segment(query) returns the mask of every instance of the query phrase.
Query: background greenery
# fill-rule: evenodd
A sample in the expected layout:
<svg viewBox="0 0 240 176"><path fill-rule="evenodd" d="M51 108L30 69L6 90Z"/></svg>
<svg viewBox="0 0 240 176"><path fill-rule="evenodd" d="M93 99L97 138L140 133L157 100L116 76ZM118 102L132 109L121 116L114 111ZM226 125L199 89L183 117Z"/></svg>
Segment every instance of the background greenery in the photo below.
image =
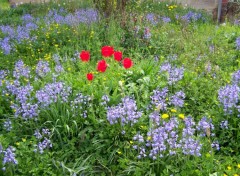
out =
<svg viewBox="0 0 240 176"><path fill-rule="evenodd" d="M11 40L13 49L8 55L0 48L0 70L9 70L8 76L1 80L0 115L0 143L5 151L8 146L16 147L17 166L11 163L3 166L4 152L0 154L0 168L5 167L6 171L0 171L0 175L152 175L232 175L236 176L240 174L239 146L239 119L236 109L232 115L226 115L218 98L218 91L223 87L231 83L232 74L240 69L240 54L236 47L236 40L240 35L239 24L232 24L227 21L225 25L216 25L207 13L165 2L160 3L152 1L128 1L126 8L122 12L105 15L105 5L98 7L91 1L60 1L56 3L44 4L25 4L12 9L8 9L8 3L1 1L1 5L0 17L0 26L9 25L15 29L19 26L24 26L22 15L30 14L39 28L30 31L30 36L37 36L34 40L27 38L19 42L15 38ZM168 105L166 110L160 110L159 115L167 114L171 117L167 121L182 114L186 117L191 115L196 123L204 117L210 118L215 128L208 129L216 136L206 136L201 138L197 131L194 135L203 145L200 157L185 155L181 153L175 156L167 156L153 160L148 157L137 159L139 152L133 149L134 142L133 137L137 134L143 134L145 141L150 136L146 133L154 126L149 117L152 110L149 106L154 90L163 88L168 86L169 92L168 97L181 90L185 92L184 106L176 109L177 113L171 112L175 107ZM47 109L41 108L36 121L32 119L24 120L21 115L16 118L14 114L15 109L10 107L13 103L20 104L15 95L5 92L7 83L16 80L12 74L16 62L21 59L30 69L31 77L27 78L21 77L20 82L21 86L33 85L33 91L30 96L29 100L32 104L38 102L34 95L48 83L63 82L72 89L68 102L62 104L60 96L58 101L49 105ZM109 107L115 106L121 102L121 98L128 96L135 97L137 108L144 113L137 123L133 125L128 124L124 126L119 123L111 125L107 119L107 110L101 103L103 94L110 97ZM99 8L99 20L92 23L82 23L71 25L55 22L49 24L45 20L51 10L60 15L74 14L75 10L94 8ZM124 56L133 59L134 65L128 71L112 58L106 58L109 66L105 73L96 72L96 63L103 58L101 54L101 47L107 45L113 46L115 50L122 51ZM172 86L168 84L168 74L159 73L160 67L167 62L178 68L184 67L184 78ZM42 154L34 151L39 142L33 135L35 130L47 128L52 132L49 137L53 146L46 149ZM52 72L41 78L36 76L36 64L40 61L48 62ZM78 109L71 111L72 106L71 102L79 92L91 99L87 104L80 104ZM179 18L191 12L202 15L198 20L183 21ZM83 63L79 58L79 53L83 50L90 50L91 58L89 62ZM60 73L54 71L56 64L56 55L65 71ZM159 21L155 24L145 18L148 13L154 14ZM212 150L211 143L216 140L220 143L220 150ZM227 119L229 124L228 129L220 129L220 123ZM12 123L12 128L9 132L4 125L8 118ZM94 81L88 81L85 75L90 72L94 74ZM172 22L164 22L161 17L169 17ZM185 124L180 121L179 136ZM0 42L7 34L0 32ZM149 29L150 37L145 37L146 29ZM84 110L87 110L88 118L83 117ZM136 27L140 29L136 35Z"/></svg>

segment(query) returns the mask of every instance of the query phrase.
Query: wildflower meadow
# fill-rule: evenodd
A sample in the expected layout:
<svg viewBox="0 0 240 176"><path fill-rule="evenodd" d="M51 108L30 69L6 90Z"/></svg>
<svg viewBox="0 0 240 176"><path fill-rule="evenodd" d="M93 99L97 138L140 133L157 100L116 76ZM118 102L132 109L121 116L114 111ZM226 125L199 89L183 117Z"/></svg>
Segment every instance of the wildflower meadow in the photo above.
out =
<svg viewBox="0 0 240 176"><path fill-rule="evenodd" d="M201 176L240 176L240 28L239 17L234 21L218 24L212 20L211 14L168 2L130 0L120 6L115 0L109 5L90 0L61 1L39 4L23 4L13 8L0 8L0 176L59 176L63 175L78 176Z"/></svg>

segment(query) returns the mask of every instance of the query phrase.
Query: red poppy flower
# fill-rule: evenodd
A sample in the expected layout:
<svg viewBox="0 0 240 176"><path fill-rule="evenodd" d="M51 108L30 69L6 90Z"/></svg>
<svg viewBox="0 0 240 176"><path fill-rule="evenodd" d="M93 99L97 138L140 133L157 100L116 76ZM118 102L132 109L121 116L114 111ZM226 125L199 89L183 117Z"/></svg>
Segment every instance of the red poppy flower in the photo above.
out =
<svg viewBox="0 0 240 176"><path fill-rule="evenodd" d="M118 51L115 51L114 54L114 59L119 62L120 60L121 62L122 56L122 52Z"/></svg>
<svg viewBox="0 0 240 176"><path fill-rule="evenodd" d="M100 72L105 72L107 68L107 64L105 60L100 60L97 65L97 70Z"/></svg>
<svg viewBox="0 0 240 176"><path fill-rule="evenodd" d="M79 55L81 60L84 62L88 62L90 58L90 53L88 51L84 51L84 50L79 54L81 55Z"/></svg>
<svg viewBox="0 0 240 176"><path fill-rule="evenodd" d="M127 69L133 66L133 61L129 58L125 58L122 62L123 65L125 69Z"/></svg>
<svg viewBox="0 0 240 176"><path fill-rule="evenodd" d="M112 56L114 52L114 48L110 46L104 46L103 48L102 46L101 52L103 57L108 57Z"/></svg>
<svg viewBox="0 0 240 176"><path fill-rule="evenodd" d="M94 79L94 75L92 73L88 73L86 76L89 81L92 81Z"/></svg>

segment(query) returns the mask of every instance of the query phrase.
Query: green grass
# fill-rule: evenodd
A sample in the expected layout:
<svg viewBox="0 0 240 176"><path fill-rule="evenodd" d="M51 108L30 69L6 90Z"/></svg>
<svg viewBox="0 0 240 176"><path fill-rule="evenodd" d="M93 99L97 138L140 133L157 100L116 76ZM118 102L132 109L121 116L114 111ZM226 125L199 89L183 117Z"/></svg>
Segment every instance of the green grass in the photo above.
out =
<svg viewBox="0 0 240 176"><path fill-rule="evenodd" d="M10 8L10 4L9 4L8 0L0 0L0 5L1 3L0 10L6 10Z"/></svg>

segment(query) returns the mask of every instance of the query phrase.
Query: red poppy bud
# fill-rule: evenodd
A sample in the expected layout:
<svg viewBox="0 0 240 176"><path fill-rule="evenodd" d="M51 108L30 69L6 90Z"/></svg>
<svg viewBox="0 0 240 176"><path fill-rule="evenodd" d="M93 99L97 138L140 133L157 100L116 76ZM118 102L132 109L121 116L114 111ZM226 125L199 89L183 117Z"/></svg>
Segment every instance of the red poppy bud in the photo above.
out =
<svg viewBox="0 0 240 176"><path fill-rule="evenodd" d="M88 62L90 58L90 53L88 51L84 51L84 50L79 54L81 55L79 55L81 60L84 62Z"/></svg>
<svg viewBox="0 0 240 176"><path fill-rule="evenodd" d="M89 81L92 81L94 79L94 75L92 73L88 73L86 76Z"/></svg>
<svg viewBox="0 0 240 176"><path fill-rule="evenodd" d="M114 59L119 62L120 60L121 62L122 56L122 52L118 51L115 51L114 54Z"/></svg>
<svg viewBox="0 0 240 176"><path fill-rule="evenodd" d="M100 60L97 65L97 70L100 72L105 72L107 68L107 64L105 60Z"/></svg>
<svg viewBox="0 0 240 176"><path fill-rule="evenodd" d="M114 48L110 46L104 46L103 48L102 46L101 52L103 57L108 57L112 56L114 52Z"/></svg>
<svg viewBox="0 0 240 176"><path fill-rule="evenodd" d="M133 63L131 59L129 58L125 58L122 62L123 65L125 69L127 69L133 66Z"/></svg>

